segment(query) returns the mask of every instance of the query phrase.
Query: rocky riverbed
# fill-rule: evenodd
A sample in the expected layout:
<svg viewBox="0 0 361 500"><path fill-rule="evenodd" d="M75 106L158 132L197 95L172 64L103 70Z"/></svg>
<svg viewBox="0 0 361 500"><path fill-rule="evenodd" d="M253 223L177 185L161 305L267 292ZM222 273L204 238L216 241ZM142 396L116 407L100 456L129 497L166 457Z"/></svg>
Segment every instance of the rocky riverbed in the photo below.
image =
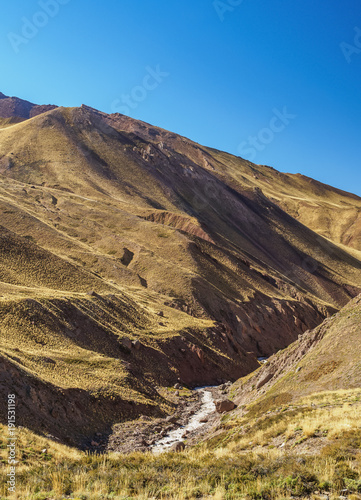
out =
<svg viewBox="0 0 361 500"><path fill-rule="evenodd" d="M228 389L231 383L219 386L203 387L188 391L183 395L183 390L177 391L177 410L171 415L165 418L152 418L144 416L136 420L117 424L113 428L113 432L102 446L102 452L112 452L129 453L135 451L151 451L155 453L159 453L171 448L176 442L183 442L187 445L196 443L203 434L219 421L219 415L216 411L214 401L227 398Z"/></svg>

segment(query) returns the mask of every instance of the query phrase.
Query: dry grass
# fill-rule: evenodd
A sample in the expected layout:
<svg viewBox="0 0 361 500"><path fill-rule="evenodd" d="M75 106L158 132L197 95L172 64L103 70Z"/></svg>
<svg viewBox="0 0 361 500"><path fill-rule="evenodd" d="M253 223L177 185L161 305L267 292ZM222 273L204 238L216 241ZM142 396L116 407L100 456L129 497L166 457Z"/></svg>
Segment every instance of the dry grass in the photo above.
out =
<svg viewBox="0 0 361 500"><path fill-rule="evenodd" d="M255 446L275 446L287 442L289 446L293 446L295 441L307 439L314 436L325 437L329 439L337 439L351 429L360 429L359 416L361 405L361 392L358 388L353 390L329 391L309 396L289 405L275 406L260 416L254 417L251 411L242 417L235 416L231 419L225 416L223 427L229 429L221 439L233 441L229 449L251 449ZM239 438L235 439L237 434Z"/></svg>
<svg viewBox="0 0 361 500"><path fill-rule="evenodd" d="M246 418L241 421L228 423L224 436L177 454L169 453L155 456L148 453L134 453L126 456L115 454L104 456L88 455L37 436L24 429L19 430L18 448L21 458L18 468L18 494L13 498L44 499L61 500L66 494L75 499L99 499L152 498L191 499L196 498L233 499L239 498L272 500L294 496L301 498L317 498L317 494L327 494L332 498L338 496L341 489L346 488L356 498L361 492L361 430L358 419L360 391L341 391L315 396L315 404L310 397L295 409L275 408L272 413L254 421ZM0 488L1 495L6 495L4 478ZM271 445L272 441L280 443L286 442L287 446ZM315 442L316 438L322 442L321 449ZM5 451L2 445L2 459L5 460ZM318 406L327 403L327 407Z"/></svg>
<svg viewBox="0 0 361 500"><path fill-rule="evenodd" d="M255 165L223 152L207 149L212 156L224 165L224 171L241 185L251 188L259 188L280 207L309 228L334 242L341 248L350 249L354 256L360 258L361 245L359 220L361 209L361 199L356 196L336 189L299 174L283 174L270 167L262 165Z"/></svg>

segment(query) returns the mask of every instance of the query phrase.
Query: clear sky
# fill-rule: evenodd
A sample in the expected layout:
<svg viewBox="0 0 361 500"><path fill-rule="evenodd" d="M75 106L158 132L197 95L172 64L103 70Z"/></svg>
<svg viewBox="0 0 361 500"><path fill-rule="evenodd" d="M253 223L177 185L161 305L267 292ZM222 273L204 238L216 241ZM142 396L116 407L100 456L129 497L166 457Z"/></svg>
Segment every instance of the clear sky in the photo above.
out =
<svg viewBox="0 0 361 500"><path fill-rule="evenodd" d="M214 147L287 172L299 172L361 196L361 0L144 0L17 0L2 3L0 23L0 91L38 103L52 103L65 106L78 106L84 103L106 112L118 111L184 135L202 144Z"/></svg>

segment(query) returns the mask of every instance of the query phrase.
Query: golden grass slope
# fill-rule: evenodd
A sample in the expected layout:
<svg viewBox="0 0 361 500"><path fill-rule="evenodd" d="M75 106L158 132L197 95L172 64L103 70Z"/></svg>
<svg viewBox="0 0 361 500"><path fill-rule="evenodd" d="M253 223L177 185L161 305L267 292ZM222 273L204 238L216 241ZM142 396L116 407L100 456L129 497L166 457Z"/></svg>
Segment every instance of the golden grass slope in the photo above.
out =
<svg viewBox="0 0 361 500"><path fill-rule="evenodd" d="M208 281L210 276L220 276L213 284L230 298L238 295L247 300L257 291L277 297L286 295L259 277L264 272L273 279L289 280L302 288L301 295L310 293L323 302L338 307L349 299L349 290L341 290L340 284L359 285L360 263L322 238L314 240L314 234L277 209L271 201L245 184L233 187L236 175L222 180L216 165L209 174L211 157L192 144L173 134L168 147L161 133L156 147L131 131L117 131L120 125L114 120L87 107L70 109L58 109L22 123L1 133L2 161L9 164L2 170L6 184L3 202L13 201L17 208L26 209L27 215L20 213L16 222L31 215L42 221L42 229L49 232L49 226L54 226L61 237L68 236L67 246L78 246L76 258L88 265L91 253L109 267L108 255L123 256L117 246L128 242L135 257L130 267L139 268L138 275L171 295L185 295L190 283L200 275ZM133 285L140 281L119 268L124 277L127 273ZM108 227L101 242L97 241L105 223ZM35 232L35 240L42 236L42 245L50 238ZM327 285L330 280L338 282L334 290ZM169 256L173 256L178 265L169 265ZM242 276L238 285L229 287L228 283L236 282ZM298 293L289 291L286 298ZM173 290L169 290L169 282L174 283ZM168 279L162 279L163 269ZM69 253L65 247L64 258Z"/></svg>
<svg viewBox="0 0 361 500"><path fill-rule="evenodd" d="M209 320L197 319L173 308L163 307L162 323L158 314L160 305L147 292L136 302L125 294L98 295L93 292L91 297L84 294L68 294L57 298L38 295L32 299L5 301L1 302L2 334L0 344L0 396L6 398L10 390L17 395L17 407L18 423L39 432L48 432L64 441L87 448L96 432L109 433L113 423L136 417L140 414L159 415L174 410L174 404L160 393L157 388L174 384L180 377L183 382L193 385L197 383L211 384L229 374L234 378L251 370L257 362L248 358L244 350L233 351L222 336L222 329ZM6 422L6 407L1 408L1 421Z"/></svg>

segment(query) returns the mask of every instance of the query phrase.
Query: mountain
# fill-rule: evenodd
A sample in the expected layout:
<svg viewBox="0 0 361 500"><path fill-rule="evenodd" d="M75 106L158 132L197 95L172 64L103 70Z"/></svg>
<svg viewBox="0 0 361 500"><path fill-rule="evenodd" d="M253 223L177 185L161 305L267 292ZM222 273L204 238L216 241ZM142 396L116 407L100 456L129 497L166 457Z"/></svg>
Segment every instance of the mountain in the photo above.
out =
<svg viewBox="0 0 361 500"><path fill-rule="evenodd" d="M361 198L298 175L286 174L195 143L181 136L119 114L108 115L84 105L79 108L38 109L40 114L29 118L37 109L32 106L26 118L24 109L0 112L0 241L0 292L3 326L0 347L2 381L0 387L3 396L9 392L8 372L12 374L14 391L19 395L19 421L36 432L47 432L80 447L96 431L109 432L113 423L143 414L154 415L171 413L175 403L163 389L179 381L190 386L216 383L245 376L260 366L256 357L273 355L332 315L361 292L360 229Z"/></svg>
<svg viewBox="0 0 361 500"><path fill-rule="evenodd" d="M33 117L50 110L58 107L54 105L37 105L32 103L25 100L20 99L16 97L11 97L7 96L0 92L0 118L10 118L27 119Z"/></svg>

